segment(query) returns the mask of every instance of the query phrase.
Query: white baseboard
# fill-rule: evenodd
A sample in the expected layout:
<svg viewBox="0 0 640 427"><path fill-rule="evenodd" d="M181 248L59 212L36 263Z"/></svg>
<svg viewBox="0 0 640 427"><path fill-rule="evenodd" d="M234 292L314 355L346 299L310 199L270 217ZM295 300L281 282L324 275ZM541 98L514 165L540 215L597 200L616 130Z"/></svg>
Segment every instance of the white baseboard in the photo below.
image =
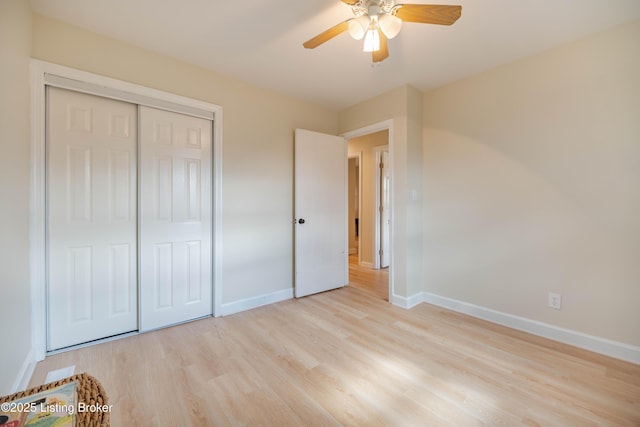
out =
<svg viewBox="0 0 640 427"><path fill-rule="evenodd" d="M409 297L404 297L394 294L391 295L390 299L390 303L405 309L410 309L423 302L424 302L424 298L423 293L419 293L413 295Z"/></svg>
<svg viewBox="0 0 640 427"><path fill-rule="evenodd" d="M9 394L12 394L21 391L26 390L30 381L36 365L35 352L32 347L28 353L20 369L17 374L15 381Z"/></svg>
<svg viewBox="0 0 640 427"><path fill-rule="evenodd" d="M262 295L236 301L229 303L223 303L221 309L223 316L232 314L248 310L262 306L294 298L293 297L293 288L291 288Z"/></svg>
<svg viewBox="0 0 640 427"><path fill-rule="evenodd" d="M517 316L461 301L422 291L421 297L422 301L434 305L448 309L515 329L591 351L640 365L640 347L610 340L559 327L545 323Z"/></svg>

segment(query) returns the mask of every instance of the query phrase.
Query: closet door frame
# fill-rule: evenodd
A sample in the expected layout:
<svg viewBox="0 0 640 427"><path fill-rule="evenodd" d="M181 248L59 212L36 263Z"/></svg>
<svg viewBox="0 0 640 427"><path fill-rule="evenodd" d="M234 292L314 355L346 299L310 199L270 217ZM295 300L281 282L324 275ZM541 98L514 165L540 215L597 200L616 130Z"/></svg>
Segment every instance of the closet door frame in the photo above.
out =
<svg viewBox="0 0 640 427"><path fill-rule="evenodd" d="M52 86L156 108L208 119L213 121L212 140L212 248L213 314L216 318L222 314L221 306L222 216L222 134L223 111L221 106L110 78L38 60L32 58L30 66L31 96L31 130L30 217L30 269L32 358L36 361L42 361L47 354L46 346L47 316L46 195L46 86Z"/></svg>

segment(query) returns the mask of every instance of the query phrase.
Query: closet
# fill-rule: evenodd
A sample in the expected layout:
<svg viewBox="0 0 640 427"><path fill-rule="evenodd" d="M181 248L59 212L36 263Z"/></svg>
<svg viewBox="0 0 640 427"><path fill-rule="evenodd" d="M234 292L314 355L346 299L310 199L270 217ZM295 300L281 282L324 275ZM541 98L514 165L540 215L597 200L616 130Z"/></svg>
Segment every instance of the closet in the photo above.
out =
<svg viewBox="0 0 640 427"><path fill-rule="evenodd" d="M146 331L206 316L212 315L212 121L191 115L56 87L48 86L46 96L46 170L47 350L51 351L91 341L136 331Z"/></svg>

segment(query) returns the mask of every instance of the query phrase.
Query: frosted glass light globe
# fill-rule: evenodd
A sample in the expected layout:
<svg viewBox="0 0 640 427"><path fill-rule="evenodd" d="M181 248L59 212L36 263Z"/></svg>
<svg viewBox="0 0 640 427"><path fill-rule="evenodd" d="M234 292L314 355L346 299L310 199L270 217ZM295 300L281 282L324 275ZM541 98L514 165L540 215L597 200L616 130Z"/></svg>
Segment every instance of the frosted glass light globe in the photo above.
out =
<svg viewBox="0 0 640 427"><path fill-rule="evenodd" d="M357 40L361 40L364 36L370 24L370 19L367 15L363 15L353 19L349 21L348 27L348 31L351 37Z"/></svg>
<svg viewBox="0 0 640 427"><path fill-rule="evenodd" d="M379 26L384 35L389 39L392 39L397 36L401 29L402 23L401 19L393 15L385 13L380 15L378 19Z"/></svg>

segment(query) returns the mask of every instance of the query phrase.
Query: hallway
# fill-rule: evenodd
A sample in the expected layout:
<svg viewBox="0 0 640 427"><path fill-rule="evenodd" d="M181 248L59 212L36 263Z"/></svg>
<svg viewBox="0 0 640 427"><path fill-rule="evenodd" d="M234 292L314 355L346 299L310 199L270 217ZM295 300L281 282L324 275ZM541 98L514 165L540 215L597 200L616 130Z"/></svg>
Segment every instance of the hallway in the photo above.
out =
<svg viewBox="0 0 640 427"><path fill-rule="evenodd" d="M389 299L389 268L376 270L360 266L358 263L358 254L349 255L349 285L364 290L373 294L378 298L388 301Z"/></svg>

